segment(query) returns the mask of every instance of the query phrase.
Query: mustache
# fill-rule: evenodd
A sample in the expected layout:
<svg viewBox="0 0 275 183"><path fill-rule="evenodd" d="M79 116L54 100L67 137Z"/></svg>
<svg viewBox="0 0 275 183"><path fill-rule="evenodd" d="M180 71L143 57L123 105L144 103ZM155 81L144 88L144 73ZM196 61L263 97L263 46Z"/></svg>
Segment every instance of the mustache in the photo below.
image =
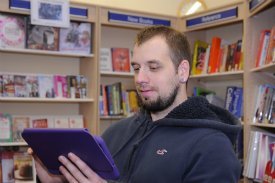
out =
<svg viewBox="0 0 275 183"><path fill-rule="evenodd" d="M154 87L151 86L147 84L142 83L144 84L140 83L142 84L136 84L136 87L137 91L150 90L154 90Z"/></svg>

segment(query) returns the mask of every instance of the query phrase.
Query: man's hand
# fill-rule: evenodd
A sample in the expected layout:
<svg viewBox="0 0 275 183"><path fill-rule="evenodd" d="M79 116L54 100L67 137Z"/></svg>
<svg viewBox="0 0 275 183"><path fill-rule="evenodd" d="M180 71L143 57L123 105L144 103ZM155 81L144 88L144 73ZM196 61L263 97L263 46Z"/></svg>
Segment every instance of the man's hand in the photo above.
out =
<svg viewBox="0 0 275 183"><path fill-rule="evenodd" d="M63 165L64 166L60 166L59 170L65 177L69 183L79 183L77 182L86 183L107 183L107 181L103 179L98 175L90 168L89 168L87 164L74 154L73 153L69 153L68 156L69 159L65 158L67 157L61 156L60 155L59 160Z"/></svg>
<svg viewBox="0 0 275 183"><path fill-rule="evenodd" d="M28 154L32 155L35 161L35 166L37 175L42 183L60 183L65 182L65 178L62 176L55 175L51 174L47 171L47 169L37 156L34 154L31 148L28 148Z"/></svg>

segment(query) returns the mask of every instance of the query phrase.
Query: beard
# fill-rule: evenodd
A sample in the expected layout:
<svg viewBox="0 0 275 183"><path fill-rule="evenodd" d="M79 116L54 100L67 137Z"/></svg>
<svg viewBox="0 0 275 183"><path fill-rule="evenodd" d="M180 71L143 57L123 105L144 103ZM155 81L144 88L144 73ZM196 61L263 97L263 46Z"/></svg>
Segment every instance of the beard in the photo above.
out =
<svg viewBox="0 0 275 183"><path fill-rule="evenodd" d="M179 85L176 85L173 89L169 94L168 97L164 97L158 96L158 98L156 100L152 101L143 97L138 93L138 101L141 107L151 112L158 112L163 110L171 106L175 100L176 97L179 89Z"/></svg>

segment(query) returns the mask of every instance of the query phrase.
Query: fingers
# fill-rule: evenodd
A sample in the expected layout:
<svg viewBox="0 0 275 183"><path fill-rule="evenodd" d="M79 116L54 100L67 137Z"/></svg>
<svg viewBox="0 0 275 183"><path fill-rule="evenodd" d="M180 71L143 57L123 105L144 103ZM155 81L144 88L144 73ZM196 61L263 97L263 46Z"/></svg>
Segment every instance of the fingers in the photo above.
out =
<svg viewBox="0 0 275 183"><path fill-rule="evenodd" d="M83 183L86 182L86 178L87 179L79 170L72 162L65 157L63 156L61 156L58 158L60 162L65 166L63 167L62 165L60 168L61 173L63 174L70 183L83 182Z"/></svg>
<svg viewBox="0 0 275 183"><path fill-rule="evenodd" d="M78 157L72 153L68 153L69 161L66 157L62 156L59 157L60 162L65 166L61 166L60 169L61 172L66 178L70 183L81 182L87 182L100 183L107 182L104 180L95 173L92 169L88 167L89 166Z"/></svg>

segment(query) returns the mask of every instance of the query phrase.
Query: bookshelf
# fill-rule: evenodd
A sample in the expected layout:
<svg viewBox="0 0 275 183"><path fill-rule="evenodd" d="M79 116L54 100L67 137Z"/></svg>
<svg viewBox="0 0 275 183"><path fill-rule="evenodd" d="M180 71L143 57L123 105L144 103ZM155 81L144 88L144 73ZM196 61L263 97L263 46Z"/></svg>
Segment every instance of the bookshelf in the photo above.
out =
<svg viewBox="0 0 275 183"><path fill-rule="evenodd" d="M71 3L70 8L76 8L86 14L84 15L77 15L72 10L70 17L71 21L84 22L89 22L92 26L92 39L91 41L92 49L90 54L65 53L57 51L51 51L27 49L1 48L0 51L0 72L10 73L31 74L46 74L79 75L83 75L88 79L87 98L74 99L68 98L28 98L6 97L0 97L0 111L3 113L9 113L13 115L83 115L85 126L93 133L98 134L98 114L98 92L97 88L98 84L98 74L97 70L98 66L97 59L97 45L98 41L97 20L97 7L81 3ZM0 9L0 13L7 13L22 16L29 16L30 12L29 6L31 2L25 1L18 3L14 1L5 0L1 2ZM4 146L15 145L21 146L23 144L9 144L1 143L0 147ZM14 7L11 3L15 3Z"/></svg>
<svg viewBox="0 0 275 183"><path fill-rule="evenodd" d="M99 14L99 22L100 26L99 31L100 35L100 39L98 48L112 48L116 47L121 48L127 48L131 51L134 45L134 39L136 35L140 29L157 21L168 23L173 27L177 26L177 17L169 17L160 15L131 11L127 10L117 9L106 7L100 7ZM108 85L117 82L121 82L125 90L130 89L136 89L133 81L134 75L132 72L100 72L100 83L104 85ZM109 126L117 121L126 117L127 116L100 116L100 134Z"/></svg>
<svg viewBox="0 0 275 183"><path fill-rule="evenodd" d="M187 16L181 18L181 29L186 35L190 43L192 53L194 49L194 44L196 40L200 40L211 44L211 41L214 36L217 36L225 40L230 44L235 42L238 40L243 38L243 29L244 13L243 15L244 6L240 0L240 2L216 9L213 9L208 11ZM218 72L209 74L205 74L191 75L189 79L188 88L188 93L190 97L193 92L193 88L197 86L213 90L214 90L219 98L225 99L226 89L227 86L237 86L242 87L243 83L243 77L244 73L243 70L236 70L238 71Z"/></svg>
<svg viewBox="0 0 275 183"><path fill-rule="evenodd" d="M268 64L255 67L255 60L259 43L259 38L261 30L266 29L271 29L275 24L275 20L271 18L275 16L275 5L274 1L270 0L264 0L262 1L245 1L245 10L247 17L245 20L245 24L244 37L246 43L245 62L244 79L245 99L245 123L244 127L245 131L244 142L244 154L248 155L250 153L249 148L250 136L250 132L255 131L265 131L274 134L275 132L274 128L274 124L260 123L253 123L254 111L255 111L257 95L258 90L258 86L264 84L268 84L275 85L275 78L274 74L275 70L275 64L273 63ZM254 180L245 177L244 182L247 183L252 183Z"/></svg>
<svg viewBox="0 0 275 183"><path fill-rule="evenodd" d="M211 9L204 12L198 13L180 18L180 28L186 35L190 43L190 48L192 53L194 52L195 42L198 40L211 44L213 37L220 37L225 44L230 44L235 43L239 40L243 40L242 45L242 52L246 44L243 39L245 38L243 34L245 27L244 28L245 15L244 11L245 7L243 1L239 1L216 9ZM236 70L221 72L208 73L196 74L197 75L192 74L189 79L187 87L188 96L192 96L194 87L201 87L215 92L216 96L220 99L225 100L226 98L227 87L231 86L235 86L244 88L244 76L245 74L243 69ZM243 178L240 182L244 182ZM243 126L245 122L242 121Z"/></svg>

